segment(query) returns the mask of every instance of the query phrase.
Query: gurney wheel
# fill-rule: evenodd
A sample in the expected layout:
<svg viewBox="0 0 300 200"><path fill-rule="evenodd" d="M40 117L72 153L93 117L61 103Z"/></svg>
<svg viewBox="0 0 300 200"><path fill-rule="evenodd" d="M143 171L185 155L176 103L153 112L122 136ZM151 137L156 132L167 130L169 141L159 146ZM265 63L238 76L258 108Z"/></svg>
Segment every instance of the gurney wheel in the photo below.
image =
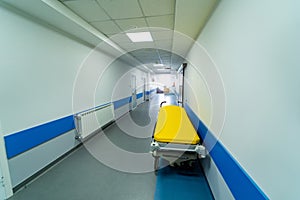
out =
<svg viewBox="0 0 300 200"><path fill-rule="evenodd" d="M154 171L155 175L157 175L159 167L159 157L155 156L157 157L153 157L155 158L154 163Z"/></svg>

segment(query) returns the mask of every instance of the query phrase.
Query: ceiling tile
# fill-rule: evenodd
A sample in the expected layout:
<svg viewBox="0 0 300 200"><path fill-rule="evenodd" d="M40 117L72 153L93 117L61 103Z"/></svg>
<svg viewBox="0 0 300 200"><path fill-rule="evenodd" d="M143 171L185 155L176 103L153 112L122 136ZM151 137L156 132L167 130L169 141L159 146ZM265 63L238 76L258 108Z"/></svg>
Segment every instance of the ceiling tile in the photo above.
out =
<svg viewBox="0 0 300 200"><path fill-rule="evenodd" d="M166 16L151 17L147 17L146 19L150 27L160 27L167 28L173 30L174 26L174 15L164 15Z"/></svg>
<svg viewBox="0 0 300 200"><path fill-rule="evenodd" d="M109 38L115 42L116 43L131 43L131 42L127 35L122 33L118 34L117 34L109 36Z"/></svg>
<svg viewBox="0 0 300 200"><path fill-rule="evenodd" d="M137 49L150 48L155 48L155 43L153 42L137 42L139 43L135 43L135 45Z"/></svg>
<svg viewBox="0 0 300 200"><path fill-rule="evenodd" d="M171 56L160 56L162 60L170 60L171 58Z"/></svg>
<svg viewBox="0 0 300 200"><path fill-rule="evenodd" d="M202 30L213 11L216 8L217 4L221 1L217 0L176 0L176 8L175 29L177 31L183 33L196 40L201 30Z"/></svg>
<svg viewBox="0 0 300 200"><path fill-rule="evenodd" d="M130 52L136 49L135 45L133 44L135 43L118 43L119 46L123 49L128 52Z"/></svg>
<svg viewBox="0 0 300 200"><path fill-rule="evenodd" d="M115 34L121 32L121 31L117 25L112 21L111 20L109 21L96 22L90 23L101 32L107 35L111 34Z"/></svg>
<svg viewBox="0 0 300 200"><path fill-rule="evenodd" d="M173 35L173 31L169 30L170 31L165 31L151 32L152 36L154 40L172 40Z"/></svg>
<svg viewBox="0 0 300 200"><path fill-rule="evenodd" d="M149 27L149 31L154 32L168 31L170 31L170 29L162 27Z"/></svg>
<svg viewBox="0 0 300 200"><path fill-rule="evenodd" d="M173 52L183 57L185 57L189 50L191 48L194 43L194 41L190 38L182 34L182 35L179 34L175 34L173 38L173 42L172 51Z"/></svg>
<svg viewBox="0 0 300 200"><path fill-rule="evenodd" d="M171 52L164 50L157 50L158 53L162 56L171 56Z"/></svg>
<svg viewBox="0 0 300 200"><path fill-rule="evenodd" d="M169 14L174 14L175 4L175 0L139 0L140 2L145 15L148 16L164 15Z"/></svg>
<svg viewBox="0 0 300 200"><path fill-rule="evenodd" d="M118 19L131 18L142 17L143 15L137 0L97 0L100 4L107 12L113 19Z"/></svg>
<svg viewBox="0 0 300 200"><path fill-rule="evenodd" d="M158 49L170 50L169 51L172 49L172 40L158 40L160 41L155 41L155 44Z"/></svg>
<svg viewBox="0 0 300 200"><path fill-rule="evenodd" d="M162 60L165 64L166 62L169 63L171 59L170 57L166 57L165 59L165 57L161 57Z"/></svg>
<svg viewBox="0 0 300 200"><path fill-rule="evenodd" d="M77 14L87 21L89 22L94 21L101 21L110 19L109 16L106 15L104 11L95 1L78 0L76 1L67 1L63 2L66 6L72 10Z"/></svg>
<svg viewBox="0 0 300 200"><path fill-rule="evenodd" d="M146 27L142 28L132 29L125 31L126 33L137 32L150 32L148 27Z"/></svg>
<svg viewBox="0 0 300 200"><path fill-rule="evenodd" d="M132 19L116 20L116 22L120 27L123 31L132 30L138 28L142 28L147 27L147 24L144 18L132 18Z"/></svg>

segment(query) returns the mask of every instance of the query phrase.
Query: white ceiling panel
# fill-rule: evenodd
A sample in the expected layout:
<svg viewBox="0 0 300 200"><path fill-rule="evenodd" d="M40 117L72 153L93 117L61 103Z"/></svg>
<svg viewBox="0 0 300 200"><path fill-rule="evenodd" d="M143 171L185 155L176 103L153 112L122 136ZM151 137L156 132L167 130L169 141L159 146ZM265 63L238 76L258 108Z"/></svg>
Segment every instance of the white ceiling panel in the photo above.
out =
<svg viewBox="0 0 300 200"><path fill-rule="evenodd" d="M139 0L145 15L147 16L166 15L170 14L174 14L175 4L175 0Z"/></svg>
<svg viewBox="0 0 300 200"><path fill-rule="evenodd" d="M116 34L122 31L120 29L113 21L109 20L111 21L106 21L96 22L90 23L101 32L107 35L114 34Z"/></svg>
<svg viewBox="0 0 300 200"><path fill-rule="evenodd" d="M171 59L171 55L169 56L160 56L162 60L170 60Z"/></svg>
<svg viewBox="0 0 300 200"><path fill-rule="evenodd" d="M120 44L121 48L123 48L125 51L130 52L136 50L136 48L134 44L132 43L122 43Z"/></svg>
<svg viewBox="0 0 300 200"><path fill-rule="evenodd" d="M82 42L91 46L95 46L99 44L101 40L93 34L85 30L81 27L75 22L69 18L66 17L60 13L53 9L42 1L32 0L0 0L19 10L18 12L23 12L36 22L43 24L49 28L54 28L66 36L78 41ZM64 8L66 7L62 5ZM0 19L3 20L5 19Z"/></svg>
<svg viewBox="0 0 300 200"><path fill-rule="evenodd" d="M147 24L144 18L132 18L134 19L129 19L117 20L115 21L120 27L123 31L132 30L138 28L142 28L147 27Z"/></svg>
<svg viewBox="0 0 300 200"><path fill-rule="evenodd" d="M148 29L152 32L155 32L168 31L173 31L173 29L170 29L162 27L152 27Z"/></svg>
<svg viewBox="0 0 300 200"><path fill-rule="evenodd" d="M142 28L132 29L126 31L126 33L135 32L149 32L149 28L147 27Z"/></svg>
<svg viewBox="0 0 300 200"><path fill-rule="evenodd" d="M132 43L131 41L126 34L122 33L118 33L120 34L110 35L109 37L111 40L117 43Z"/></svg>
<svg viewBox="0 0 300 200"><path fill-rule="evenodd" d="M158 40L160 41L155 41L156 46L158 49L171 50L172 48L172 40Z"/></svg>
<svg viewBox="0 0 300 200"><path fill-rule="evenodd" d="M176 9L175 26L175 30L185 34L194 39L196 39L201 31L205 25L209 17L215 8L219 0L185 0L176 0Z"/></svg>
<svg viewBox="0 0 300 200"><path fill-rule="evenodd" d="M72 11L104 34L111 37L109 38L126 51L131 51L129 55L133 55L139 60L144 63L162 63L175 69L179 67L183 60L178 54L184 57L188 52L194 41L190 37L196 39L219 1L220 0L52 0L67 13ZM3 0L11 4L13 4L36 18L40 18L42 21L70 34L73 37L93 45L98 44L100 40L88 28L84 28L74 21L71 20L63 14L59 14L55 7L48 6L45 2L34 0ZM143 32L150 31L155 42L150 42L132 43L124 32ZM119 49L107 46L103 51L113 52ZM128 60L135 66L134 59ZM178 31L185 34L178 34ZM149 64L152 68L154 64ZM161 73L161 71L156 72Z"/></svg>
<svg viewBox="0 0 300 200"><path fill-rule="evenodd" d="M157 50L158 53L162 56L170 56L171 54L172 53L166 50Z"/></svg>
<svg viewBox="0 0 300 200"><path fill-rule="evenodd" d="M142 17L143 15L138 2L137 0L97 0L98 2L107 12L113 19L117 19L132 18Z"/></svg>
<svg viewBox="0 0 300 200"><path fill-rule="evenodd" d="M174 53L179 55L183 57L185 57L187 53L193 44L193 42L189 43L188 42L186 43L180 43L182 44L178 43L174 44L173 45L172 53L173 51Z"/></svg>
<svg viewBox="0 0 300 200"><path fill-rule="evenodd" d="M106 15L103 9L99 6L97 2L93 1L81 0L77 0L75 1L65 1L64 4L84 19L89 22L94 21L102 21L110 19L109 16Z"/></svg>
<svg viewBox="0 0 300 200"><path fill-rule="evenodd" d="M169 30L171 31L159 31L153 32L151 33L154 40L172 40L173 36L173 31Z"/></svg>
<svg viewBox="0 0 300 200"><path fill-rule="evenodd" d="M155 43L153 42L137 42L139 43L135 43L136 48L140 49L145 48L155 48Z"/></svg>
<svg viewBox="0 0 300 200"><path fill-rule="evenodd" d="M174 15L166 15L164 16L148 17L146 19L150 27L161 27L169 29L173 29L174 27Z"/></svg>

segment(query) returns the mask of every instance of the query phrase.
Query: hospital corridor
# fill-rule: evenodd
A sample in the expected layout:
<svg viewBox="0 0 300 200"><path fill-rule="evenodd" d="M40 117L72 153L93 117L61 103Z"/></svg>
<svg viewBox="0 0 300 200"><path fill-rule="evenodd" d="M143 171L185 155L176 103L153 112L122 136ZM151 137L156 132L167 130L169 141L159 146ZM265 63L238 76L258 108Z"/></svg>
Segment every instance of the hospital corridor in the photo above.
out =
<svg viewBox="0 0 300 200"><path fill-rule="evenodd" d="M300 161L298 146L300 127L300 13L300 0L244 0L240 1L228 0L0 0L0 200L181 200L185 199L202 200L264 200L299 199L300 177Z"/></svg>

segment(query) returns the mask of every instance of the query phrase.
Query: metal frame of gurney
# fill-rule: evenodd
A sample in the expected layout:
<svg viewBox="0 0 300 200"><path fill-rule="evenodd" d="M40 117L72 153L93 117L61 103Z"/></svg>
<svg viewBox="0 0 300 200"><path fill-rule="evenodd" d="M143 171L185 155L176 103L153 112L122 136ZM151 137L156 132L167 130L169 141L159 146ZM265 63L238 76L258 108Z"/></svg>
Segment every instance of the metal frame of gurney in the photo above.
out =
<svg viewBox="0 0 300 200"><path fill-rule="evenodd" d="M180 106L170 105L162 107L163 102L162 101L160 110L158 116L153 135L153 139L150 146L150 151L155 159L154 164L154 169L156 173L159 168L159 158L163 158L164 160L168 161L171 166L177 165L181 166L185 165L192 166L195 160L199 158L205 158L207 153L205 147L199 142L201 141L198 135L190 121L184 109Z"/></svg>

